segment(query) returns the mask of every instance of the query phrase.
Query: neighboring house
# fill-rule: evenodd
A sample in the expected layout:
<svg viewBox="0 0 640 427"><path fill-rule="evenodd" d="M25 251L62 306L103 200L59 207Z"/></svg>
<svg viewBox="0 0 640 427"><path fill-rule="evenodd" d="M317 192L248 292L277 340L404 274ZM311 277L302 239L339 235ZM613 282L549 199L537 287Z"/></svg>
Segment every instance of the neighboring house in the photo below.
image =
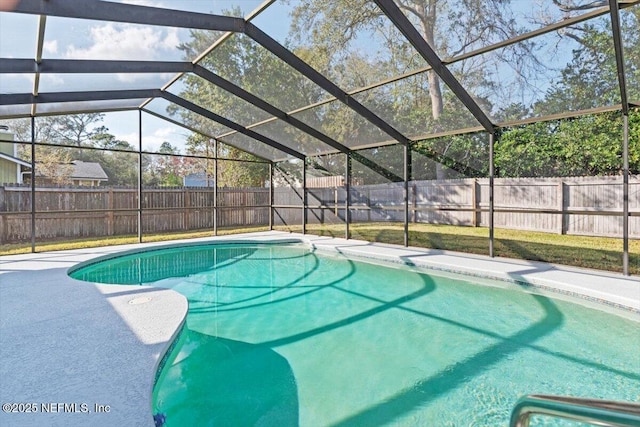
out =
<svg viewBox="0 0 640 427"><path fill-rule="evenodd" d="M16 183L21 184L25 173L30 174L31 166L29 162L17 158L17 146L12 142L14 139L14 135L8 131L5 125L0 128L0 183Z"/></svg>
<svg viewBox="0 0 640 427"><path fill-rule="evenodd" d="M13 144L14 138L14 134L8 131L6 126L0 124L0 184L4 183L11 184L23 184L26 175L28 181L31 177L31 163L17 157L17 144ZM75 160L64 167L67 176L65 180L70 184L80 186L98 186L103 182L107 182L109 178L99 163L93 162L86 162ZM43 184L51 184L53 180L45 175L41 171L37 171L36 176L36 182Z"/></svg>
<svg viewBox="0 0 640 427"><path fill-rule="evenodd" d="M108 182L108 176L98 162L86 162L75 160L70 162L68 172L65 172L66 176L65 180L70 184L77 186L98 186L103 182ZM45 176L40 172L36 172L36 182L42 185L51 184L53 180L49 177Z"/></svg>
<svg viewBox="0 0 640 427"><path fill-rule="evenodd" d="M73 183L73 185L90 186L99 186L101 182L108 182L108 176L98 162L84 162L75 160L71 162L73 168L69 178Z"/></svg>
<svg viewBox="0 0 640 427"><path fill-rule="evenodd" d="M30 175L31 167L30 163L9 155L0 152L0 183L14 184L16 183L21 184L23 183L24 175Z"/></svg>
<svg viewBox="0 0 640 427"><path fill-rule="evenodd" d="M186 187L215 187L215 182L214 178L208 176L204 173L193 173L188 175L183 178L183 185Z"/></svg>

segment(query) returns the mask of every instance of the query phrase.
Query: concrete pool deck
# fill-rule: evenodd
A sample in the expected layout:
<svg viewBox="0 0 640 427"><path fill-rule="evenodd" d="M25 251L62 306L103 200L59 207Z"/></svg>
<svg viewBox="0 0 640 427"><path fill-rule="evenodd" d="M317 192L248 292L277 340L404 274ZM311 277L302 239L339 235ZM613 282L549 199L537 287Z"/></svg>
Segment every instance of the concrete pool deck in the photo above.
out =
<svg viewBox="0 0 640 427"><path fill-rule="evenodd" d="M187 310L186 299L174 291L136 286L94 284L75 280L67 275L67 270L80 262L125 251L186 243L226 241L305 241L320 251L335 252L376 259L383 257L392 261L424 267L520 282L582 296L590 300L603 300L614 306L624 307L633 318L640 321L640 280L611 273L517 260L494 258L458 253L280 232L261 232L190 240L139 244L6 256L0 257L0 402L11 406L0 414L0 425L21 426L101 426L105 425L154 426L151 411L151 392L158 363L184 321Z"/></svg>

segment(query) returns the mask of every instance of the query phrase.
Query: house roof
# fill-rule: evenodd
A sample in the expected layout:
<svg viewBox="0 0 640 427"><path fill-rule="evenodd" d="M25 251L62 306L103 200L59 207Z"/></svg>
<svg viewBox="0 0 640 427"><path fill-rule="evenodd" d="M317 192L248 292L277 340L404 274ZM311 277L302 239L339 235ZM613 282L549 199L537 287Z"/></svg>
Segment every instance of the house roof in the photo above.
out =
<svg viewBox="0 0 640 427"><path fill-rule="evenodd" d="M107 181L108 177L107 175L99 163L95 162L86 162L75 160L70 163L73 165L73 169L71 173L70 178L75 179L89 179L94 180Z"/></svg>
<svg viewBox="0 0 640 427"><path fill-rule="evenodd" d="M75 160L70 162L71 168L68 178L72 180L89 180L108 181L108 176L105 172L100 164L96 162L86 162ZM46 175L36 168L36 176L42 177Z"/></svg>
<svg viewBox="0 0 640 427"><path fill-rule="evenodd" d="M4 159L23 166L28 167L32 167L30 163L20 159L7 154L3 153L0 152L0 158Z"/></svg>

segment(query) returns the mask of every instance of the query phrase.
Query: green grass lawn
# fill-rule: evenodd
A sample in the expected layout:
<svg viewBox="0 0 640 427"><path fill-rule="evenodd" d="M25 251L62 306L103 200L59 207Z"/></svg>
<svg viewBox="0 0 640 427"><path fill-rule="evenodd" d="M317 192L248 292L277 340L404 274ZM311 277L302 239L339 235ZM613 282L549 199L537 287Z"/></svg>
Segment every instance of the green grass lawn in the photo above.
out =
<svg viewBox="0 0 640 427"><path fill-rule="evenodd" d="M622 239L565 235L517 230L495 229L495 256L547 262L589 268L622 272ZM489 251L488 228L424 224L410 224L409 233L409 244L413 246L488 255ZM350 224L351 238L387 243L403 244L403 223L373 223L359 224ZM307 233L344 238L345 227L341 225L307 225ZM640 274L640 240L630 240L630 270L632 274Z"/></svg>
<svg viewBox="0 0 640 427"><path fill-rule="evenodd" d="M577 236L515 230L495 229L495 256L540 261L618 272L622 272L622 239ZM482 228L424 224L410 224L409 243L412 246L488 255L488 228ZM356 223L350 225L351 237L355 239L403 245L403 225L399 223ZM37 252L137 243L137 236L121 236L98 239L81 239L37 244L36 248ZM143 242L165 241L213 236L213 231L200 231L200 232L152 234L143 236ZM310 234L337 237L344 237L345 229L344 224L318 225L309 224L306 231ZM640 240L630 240L630 273L640 275ZM27 253L31 251L31 244L0 245L0 255ZM218 229L218 235L225 235L269 230L267 226ZM301 232L301 225L273 227L277 230Z"/></svg>
<svg viewBox="0 0 640 427"><path fill-rule="evenodd" d="M97 247L111 245L118 245L138 243L138 236L114 236L111 237L79 239L60 241L36 243L36 252L76 249L91 247ZM206 237L210 237L214 235L213 230L202 231L173 233L151 234L144 234L142 242L148 242L167 241L181 239L190 239ZM31 252L31 243L27 244L9 244L0 246L0 255L5 255L27 253ZM218 229L218 235L225 235L245 233L250 232L267 231L269 226L261 226L257 227L248 227L240 228Z"/></svg>

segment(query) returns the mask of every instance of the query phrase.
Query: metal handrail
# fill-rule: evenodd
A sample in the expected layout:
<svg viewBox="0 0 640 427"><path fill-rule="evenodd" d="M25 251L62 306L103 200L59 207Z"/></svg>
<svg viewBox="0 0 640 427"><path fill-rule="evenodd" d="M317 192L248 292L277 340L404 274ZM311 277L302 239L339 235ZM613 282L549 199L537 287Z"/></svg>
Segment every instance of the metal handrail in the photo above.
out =
<svg viewBox="0 0 640 427"><path fill-rule="evenodd" d="M543 415L563 418L599 426L620 427L640 427L640 403L623 402L561 396L539 395L530 395L522 398L517 402L511 414L510 427L528 427L531 415Z"/></svg>

